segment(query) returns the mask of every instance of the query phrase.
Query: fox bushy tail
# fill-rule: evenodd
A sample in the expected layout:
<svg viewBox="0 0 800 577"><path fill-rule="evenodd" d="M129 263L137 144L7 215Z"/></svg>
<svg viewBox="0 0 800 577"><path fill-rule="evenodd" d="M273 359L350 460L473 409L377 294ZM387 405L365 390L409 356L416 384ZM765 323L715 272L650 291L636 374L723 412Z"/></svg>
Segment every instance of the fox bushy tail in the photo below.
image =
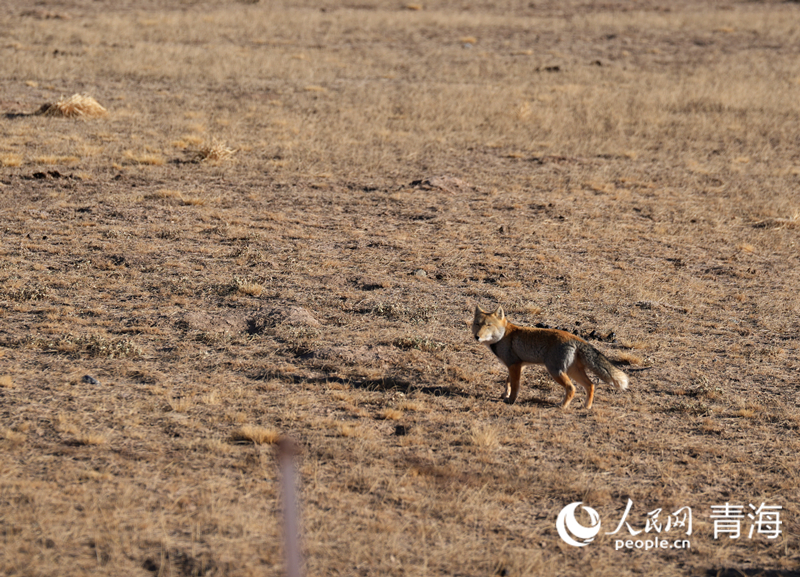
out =
<svg viewBox="0 0 800 577"><path fill-rule="evenodd" d="M596 349L587 343L581 343L578 348L579 353L584 364L588 368L601 379L605 382L613 385L620 390L625 390L628 386L628 378L626 374L615 366L601 353Z"/></svg>

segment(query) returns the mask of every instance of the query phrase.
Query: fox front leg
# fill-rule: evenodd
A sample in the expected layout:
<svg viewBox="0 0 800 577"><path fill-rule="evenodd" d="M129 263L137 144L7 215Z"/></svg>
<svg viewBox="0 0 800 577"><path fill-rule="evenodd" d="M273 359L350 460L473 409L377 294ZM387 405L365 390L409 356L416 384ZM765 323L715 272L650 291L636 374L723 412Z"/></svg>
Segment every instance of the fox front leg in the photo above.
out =
<svg viewBox="0 0 800 577"><path fill-rule="evenodd" d="M511 394L512 387L510 373L506 380L506 384L505 391L502 397L502 400L507 402Z"/></svg>
<svg viewBox="0 0 800 577"><path fill-rule="evenodd" d="M507 381L506 392L503 398L504 401L509 404L513 404L517 397L519 389L522 368L522 364L518 364L508 367L509 373Z"/></svg>

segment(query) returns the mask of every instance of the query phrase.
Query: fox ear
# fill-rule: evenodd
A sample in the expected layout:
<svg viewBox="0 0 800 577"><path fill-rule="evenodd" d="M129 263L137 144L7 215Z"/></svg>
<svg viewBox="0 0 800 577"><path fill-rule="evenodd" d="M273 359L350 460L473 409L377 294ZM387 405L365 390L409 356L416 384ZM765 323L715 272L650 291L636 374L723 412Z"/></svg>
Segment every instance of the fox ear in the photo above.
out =
<svg viewBox="0 0 800 577"><path fill-rule="evenodd" d="M481 309L479 305L476 305L475 312L475 316L480 316L478 315L486 314L486 312Z"/></svg>
<svg viewBox="0 0 800 577"><path fill-rule="evenodd" d="M505 314L503 309L502 306L498 306L496 310L493 314L499 318L501 320L505 319Z"/></svg>

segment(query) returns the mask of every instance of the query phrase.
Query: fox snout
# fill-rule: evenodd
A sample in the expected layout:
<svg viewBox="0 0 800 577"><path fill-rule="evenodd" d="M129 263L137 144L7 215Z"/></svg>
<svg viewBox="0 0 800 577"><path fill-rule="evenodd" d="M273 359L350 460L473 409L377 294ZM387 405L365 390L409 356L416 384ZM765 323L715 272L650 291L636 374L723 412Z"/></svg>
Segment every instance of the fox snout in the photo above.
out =
<svg viewBox="0 0 800 577"><path fill-rule="evenodd" d="M475 337L477 341L489 345L493 344L501 340L504 335L504 331L502 328L482 327L481 329L475 332Z"/></svg>

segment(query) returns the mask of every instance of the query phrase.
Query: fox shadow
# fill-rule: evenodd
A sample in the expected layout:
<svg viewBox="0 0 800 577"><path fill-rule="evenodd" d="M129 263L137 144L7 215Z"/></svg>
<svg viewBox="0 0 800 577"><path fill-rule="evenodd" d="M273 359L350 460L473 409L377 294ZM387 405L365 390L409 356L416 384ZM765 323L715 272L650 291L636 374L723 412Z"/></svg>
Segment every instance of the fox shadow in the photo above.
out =
<svg viewBox="0 0 800 577"><path fill-rule="evenodd" d="M346 382L355 388L370 391L396 391L408 394L415 392L436 397L469 397L469 394L456 388L445 385L419 385L405 379L394 377L386 377L388 378L376 379L350 380Z"/></svg>
<svg viewBox="0 0 800 577"><path fill-rule="evenodd" d="M515 404L525 406L533 406L545 408L556 408L560 406L560 402L554 400L541 397L529 397L521 399L519 397L515 402ZM500 402L505 402L500 398L496 398Z"/></svg>
<svg viewBox="0 0 800 577"><path fill-rule="evenodd" d="M335 383L349 386L359 390L384 392L395 391L405 394L418 393L438 397L470 397L470 394L455 387L446 385L421 385L405 378L390 376L378 379L369 379L347 378L335 375L322 374L314 375L305 375L277 373L270 371L262 371L257 374L248 375L255 380L261 380L276 379L298 384L302 382L323 384L328 383Z"/></svg>

